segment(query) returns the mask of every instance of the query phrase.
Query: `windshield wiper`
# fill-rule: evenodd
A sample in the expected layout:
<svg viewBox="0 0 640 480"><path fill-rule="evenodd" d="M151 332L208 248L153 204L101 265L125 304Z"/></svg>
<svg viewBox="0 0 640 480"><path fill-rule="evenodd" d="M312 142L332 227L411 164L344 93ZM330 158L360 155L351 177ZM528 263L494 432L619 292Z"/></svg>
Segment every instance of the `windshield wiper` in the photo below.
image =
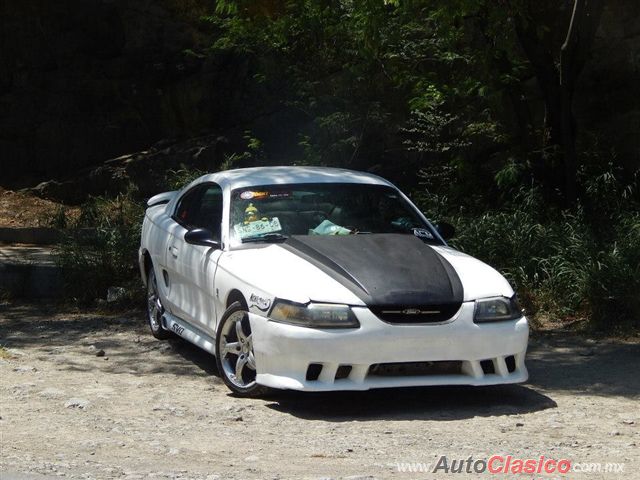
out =
<svg viewBox="0 0 640 480"><path fill-rule="evenodd" d="M277 233L265 233L267 234L262 234L241 239L242 243L261 242L273 242L284 241L288 239L288 236L283 234Z"/></svg>

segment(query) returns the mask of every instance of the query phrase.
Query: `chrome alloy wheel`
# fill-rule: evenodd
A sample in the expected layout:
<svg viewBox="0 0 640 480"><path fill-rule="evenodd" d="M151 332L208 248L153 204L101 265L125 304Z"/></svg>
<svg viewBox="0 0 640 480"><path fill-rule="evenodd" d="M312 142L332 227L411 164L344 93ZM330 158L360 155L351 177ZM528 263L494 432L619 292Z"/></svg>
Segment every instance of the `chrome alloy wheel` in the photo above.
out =
<svg viewBox="0 0 640 480"><path fill-rule="evenodd" d="M256 367L252 339L251 329L247 311L238 310L232 313L226 320L222 328L220 343L220 362L223 369L225 377L235 386L244 389L250 388L256 384Z"/></svg>
<svg viewBox="0 0 640 480"><path fill-rule="evenodd" d="M155 272L151 269L148 277L147 298L147 318L152 333L157 339L168 339L171 334L162 327L162 317L164 313L164 308L158 292L158 287Z"/></svg>

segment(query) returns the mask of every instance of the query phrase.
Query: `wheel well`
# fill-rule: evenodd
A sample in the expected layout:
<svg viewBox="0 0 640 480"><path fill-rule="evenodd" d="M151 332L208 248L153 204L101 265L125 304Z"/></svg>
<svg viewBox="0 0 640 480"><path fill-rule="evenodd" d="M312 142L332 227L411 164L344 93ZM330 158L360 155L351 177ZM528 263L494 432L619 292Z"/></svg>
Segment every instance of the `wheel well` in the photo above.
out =
<svg viewBox="0 0 640 480"><path fill-rule="evenodd" d="M235 302L240 302L245 308L247 307L247 303L243 295L239 290L235 289L229 293L229 294L227 298L226 308L227 308Z"/></svg>
<svg viewBox="0 0 640 480"><path fill-rule="evenodd" d="M144 261L144 263L145 283L147 279L149 274L150 269L153 267L152 259L148 251L145 251L143 255Z"/></svg>

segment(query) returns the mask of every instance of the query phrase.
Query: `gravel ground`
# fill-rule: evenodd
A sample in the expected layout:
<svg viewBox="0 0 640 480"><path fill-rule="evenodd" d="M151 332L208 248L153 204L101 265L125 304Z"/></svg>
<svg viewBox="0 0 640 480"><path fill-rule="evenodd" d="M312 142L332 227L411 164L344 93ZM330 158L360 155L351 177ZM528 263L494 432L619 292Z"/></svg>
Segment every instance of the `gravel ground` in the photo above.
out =
<svg viewBox="0 0 640 480"><path fill-rule="evenodd" d="M572 473L563 478L640 478L640 342L636 340L592 340L565 333L550 333L533 337L528 360L531 378L526 385L477 388L414 388L351 393L311 394L284 392L262 400L233 398L218 377L213 357L180 340L160 342L148 335L141 312L122 315L61 311L42 305L5 305L0 308L0 473L5 480L14 474L80 478L194 478L198 479L379 478L409 479L446 478L452 474L401 472L397 463L430 464L431 471L442 454L450 460L486 459L495 454L524 458L567 458L575 464L606 462L624 463L624 473ZM474 476L462 472L457 478Z"/></svg>

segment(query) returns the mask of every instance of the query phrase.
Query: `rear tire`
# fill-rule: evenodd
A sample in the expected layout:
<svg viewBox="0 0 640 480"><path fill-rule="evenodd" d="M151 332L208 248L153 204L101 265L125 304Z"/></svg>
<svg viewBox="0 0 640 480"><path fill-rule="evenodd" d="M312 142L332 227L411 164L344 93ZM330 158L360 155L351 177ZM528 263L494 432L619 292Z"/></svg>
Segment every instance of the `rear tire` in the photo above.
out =
<svg viewBox="0 0 640 480"><path fill-rule="evenodd" d="M243 397L257 397L262 396L270 392L270 388L257 384L256 379L257 372L253 348L253 340L246 306L239 302L234 302L225 312L218 326L216 337L216 362L221 378L227 386L235 395Z"/></svg>
<svg viewBox="0 0 640 480"><path fill-rule="evenodd" d="M156 338L162 340L167 339L171 337L171 332L165 330L162 324L162 317L164 313L164 309L158 290L156 275L153 267L150 267L147 283L147 319L152 335Z"/></svg>

